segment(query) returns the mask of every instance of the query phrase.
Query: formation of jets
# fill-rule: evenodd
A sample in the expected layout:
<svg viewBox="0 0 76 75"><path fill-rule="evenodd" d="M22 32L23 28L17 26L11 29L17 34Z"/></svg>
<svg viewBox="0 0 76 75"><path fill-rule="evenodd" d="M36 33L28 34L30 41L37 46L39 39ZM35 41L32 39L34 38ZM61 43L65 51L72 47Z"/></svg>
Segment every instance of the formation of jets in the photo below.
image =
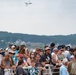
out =
<svg viewBox="0 0 76 75"><path fill-rule="evenodd" d="M28 2L25 2L26 6L30 5L31 4L33 3L29 1L31 0L28 0Z"/></svg>

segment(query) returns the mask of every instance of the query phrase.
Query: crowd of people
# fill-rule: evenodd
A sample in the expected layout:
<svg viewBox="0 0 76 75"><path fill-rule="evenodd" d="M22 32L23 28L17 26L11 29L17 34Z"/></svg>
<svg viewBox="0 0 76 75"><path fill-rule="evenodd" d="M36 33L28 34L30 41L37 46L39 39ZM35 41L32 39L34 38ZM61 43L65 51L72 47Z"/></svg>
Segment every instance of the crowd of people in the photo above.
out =
<svg viewBox="0 0 76 75"><path fill-rule="evenodd" d="M55 44L56 43L51 43L51 45L49 46L45 46L44 49L40 49L38 46L35 50L36 51L30 50L28 50L28 49L25 45L17 46L13 44L14 45L10 45L4 50L1 49L0 52L0 75L12 75L8 72L11 72L8 70L13 69L15 75L43 75L43 69L44 71L47 67L46 68L46 64L54 65L53 66L59 67L59 75L76 75L76 48L73 48L67 47L64 45L60 45L56 47ZM28 69L26 70L23 69L26 68L28 67Z"/></svg>

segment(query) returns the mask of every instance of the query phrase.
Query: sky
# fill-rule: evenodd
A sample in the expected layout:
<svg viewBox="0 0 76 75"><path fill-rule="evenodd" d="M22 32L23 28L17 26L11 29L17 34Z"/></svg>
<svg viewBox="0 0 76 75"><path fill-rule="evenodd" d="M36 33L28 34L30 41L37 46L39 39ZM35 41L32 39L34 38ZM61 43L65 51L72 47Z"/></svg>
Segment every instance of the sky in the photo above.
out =
<svg viewBox="0 0 76 75"><path fill-rule="evenodd" d="M32 4L26 6L25 2L29 2L29 0L0 0L0 31L6 31L14 33L32 34L41 35L63 35L76 34L76 0L30 0L30 1Z"/></svg>

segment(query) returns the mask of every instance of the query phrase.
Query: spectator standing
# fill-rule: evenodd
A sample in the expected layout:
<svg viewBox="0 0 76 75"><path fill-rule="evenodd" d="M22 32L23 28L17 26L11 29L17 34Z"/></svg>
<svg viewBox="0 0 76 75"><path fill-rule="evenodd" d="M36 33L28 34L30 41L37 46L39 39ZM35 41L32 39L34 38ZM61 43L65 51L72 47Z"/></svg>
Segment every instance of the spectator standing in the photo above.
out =
<svg viewBox="0 0 76 75"><path fill-rule="evenodd" d="M61 67L60 68L60 72L59 70L60 75L69 75L67 68L68 64L68 61L65 57L62 62L63 63Z"/></svg>
<svg viewBox="0 0 76 75"><path fill-rule="evenodd" d="M31 64L32 68L29 68L28 71L29 75L39 75L39 71L37 67L36 68L35 63L36 65L35 60L31 60Z"/></svg>
<svg viewBox="0 0 76 75"><path fill-rule="evenodd" d="M51 53L52 53L54 48L55 48L55 43L51 43L50 46Z"/></svg>
<svg viewBox="0 0 76 75"><path fill-rule="evenodd" d="M50 52L50 48L48 47L45 48L45 53L41 56L40 61L42 61L40 62L45 61L46 64L50 64L52 61Z"/></svg>
<svg viewBox="0 0 76 75"><path fill-rule="evenodd" d="M69 70L70 75L76 75L76 54L74 55L75 59L75 60L70 63L69 62L68 68L68 72Z"/></svg>
<svg viewBox="0 0 76 75"><path fill-rule="evenodd" d="M19 60L18 65L16 72L16 75L28 75L28 73L22 68L24 65L24 61L23 60Z"/></svg>

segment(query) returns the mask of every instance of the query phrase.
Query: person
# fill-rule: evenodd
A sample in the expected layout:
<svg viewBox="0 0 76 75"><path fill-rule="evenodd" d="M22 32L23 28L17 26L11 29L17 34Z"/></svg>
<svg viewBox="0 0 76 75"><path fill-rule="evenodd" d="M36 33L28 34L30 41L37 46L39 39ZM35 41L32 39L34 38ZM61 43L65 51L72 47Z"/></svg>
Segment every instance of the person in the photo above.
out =
<svg viewBox="0 0 76 75"><path fill-rule="evenodd" d="M68 72L69 70L70 75L76 75L76 54L74 54L74 59L75 57L74 62L73 60L70 64L69 62L68 68Z"/></svg>
<svg viewBox="0 0 76 75"><path fill-rule="evenodd" d="M25 61L23 62L27 62L27 65L25 66L29 65L27 66L31 65L31 61L30 57L29 57L27 52L26 51L25 46L21 46L18 53L19 54L19 58L20 57Z"/></svg>
<svg viewBox="0 0 76 75"><path fill-rule="evenodd" d="M31 60L35 60L35 57L34 52L30 52L30 54L29 55Z"/></svg>
<svg viewBox="0 0 76 75"><path fill-rule="evenodd" d="M58 55L57 57L58 49L56 48L54 48L52 53L51 53L53 65L57 65L55 64L58 63Z"/></svg>
<svg viewBox="0 0 76 75"><path fill-rule="evenodd" d="M52 53L54 48L55 48L55 43L51 43L50 46L51 53Z"/></svg>
<svg viewBox="0 0 76 75"><path fill-rule="evenodd" d="M41 50L39 47L37 47L34 54L36 56L38 54L40 54Z"/></svg>
<svg viewBox="0 0 76 75"><path fill-rule="evenodd" d="M31 64L32 68L29 68L28 71L29 75L39 75L39 70L35 65L35 63L36 65L35 60L31 60Z"/></svg>
<svg viewBox="0 0 76 75"><path fill-rule="evenodd" d="M74 50L75 49L71 48L69 50L69 54L68 52L67 57L68 61L70 61L70 58L73 54L74 56Z"/></svg>
<svg viewBox="0 0 76 75"><path fill-rule="evenodd" d="M59 46L57 56L58 56L58 60L62 61L65 57L63 54L64 50L61 46L60 48Z"/></svg>
<svg viewBox="0 0 76 75"><path fill-rule="evenodd" d="M6 54L2 60L1 63L2 74L5 75L7 75L7 73L10 74L9 68L10 70L12 66L12 61L10 59L8 54ZM7 72L6 73L6 71L7 71Z"/></svg>
<svg viewBox="0 0 76 75"><path fill-rule="evenodd" d="M59 74L62 75L69 75L68 70L67 71L68 62L67 58L64 58L62 62L63 63L61 67L60 66Z"/></svg>
<svg viewBox="0 0 76 75"><path fill-rule="evenodd" d="M0 53L0 75L2 75L1 64L1 60L2 62L3 56L1 54L1 50Z"/></svg>
<svg viewBox="0 0 76 75"><path fill-rule="evenodd" d="M51 54L50 53L50 49L48 45L45 49L45 53L41 56L40 61L40 62L45 61L46 64L51 64L52 62Z"/></svg>
<svg viewBox="0 0 76 75"><path fill-rule="evenodd" d="M16 71L16 75L28 75L28 74L22 67L24 66L24 62L21 58L21 60L19 60L18 65Z"/></svg>
<svg viewBox="0 0 76 75"><path fill-rule="evenodd" d="M71 55L70 58L70 62L69 63L73 62L75 60L74 55Z"/></svg>

